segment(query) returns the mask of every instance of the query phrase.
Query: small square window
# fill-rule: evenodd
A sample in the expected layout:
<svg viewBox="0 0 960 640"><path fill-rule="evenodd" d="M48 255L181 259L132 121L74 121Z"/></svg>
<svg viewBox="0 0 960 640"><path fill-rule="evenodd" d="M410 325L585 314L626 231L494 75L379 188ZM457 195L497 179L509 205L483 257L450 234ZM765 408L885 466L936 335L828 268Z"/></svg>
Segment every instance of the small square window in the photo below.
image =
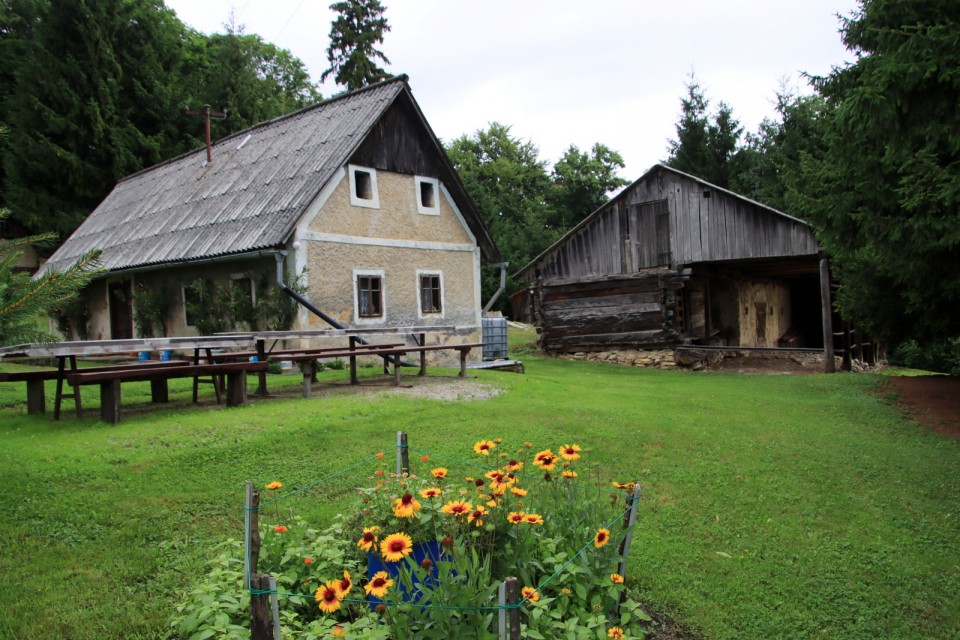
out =
<svg viewBox="0 0 960 640"><path fill-rule="evenodd" d="M375 169L348 165L349 175L350 197L351 204L355 206L370 208L379 208L379 198L377 182L377 174Z"/></svg>
<svg viewBox="0 0 960 640"><path fill-rule="evenodd" d="M420 276L420 305L422 314L435 314L442 313L442 301L441 280L439 275L435 274L425 274Z"/></svg>
<svg viewBox="0 0 960 640"><path fill-rule="evenodd" d="M422 214L433 215L439 215L439 181L434 178L415 176L417 206L418 212Z"/></svg>
<svg viewBox="0 0 960 640"><path fill-rule="evenodd" d="M382 280L380 276L359 275L357 278L357 301L358 315L362 318L374 318L383 316L382 291Z"/></svg>

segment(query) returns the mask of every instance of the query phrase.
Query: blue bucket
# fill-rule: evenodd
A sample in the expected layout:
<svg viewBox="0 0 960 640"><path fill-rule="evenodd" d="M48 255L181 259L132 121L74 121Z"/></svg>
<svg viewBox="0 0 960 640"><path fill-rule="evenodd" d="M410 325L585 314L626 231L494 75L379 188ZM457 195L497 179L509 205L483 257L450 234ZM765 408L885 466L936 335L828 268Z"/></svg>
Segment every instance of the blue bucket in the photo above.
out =
<svg viewBox="0 0 960 640"><path fill-rule="evenodd" d="M416 587L421 583L422 570L418 568L412 576L414 594L408 594L406 587L399 579L399 575L401 563L411 561L418 566L428 557L432 562L430 572L423 581L428 587L434 587L440 578L439 571L439 564L444 555L441 543L435 539L430 541L414 543L411 555L399 562L385 562L379 554L368 552L368 579L372 578L378 571L386 571L395 582L394 588L399 591L404 602L412 601L418 602L424 593ZM371 609L375 609L377 605L384 601L372 596L367 596ZM447 569L443 575L453 573L452 569ZM430 604L426 601L421 604ZM445 565L450 561L444 561Z"/></svg>
<svg viewBox="0 0 960 640"><path fill-rule="evenodd" d="M161 350L160 353L160 360L163 361L170 361L172 354L172 350Z"/></svg>
<svg viewBox="0 0 960 640"><path fill-rule="evenodd" d="M139 352L138 353L138 360L141 361L146 361L150 360L150 355L152 354L148 351L141 351Z"/></svg>

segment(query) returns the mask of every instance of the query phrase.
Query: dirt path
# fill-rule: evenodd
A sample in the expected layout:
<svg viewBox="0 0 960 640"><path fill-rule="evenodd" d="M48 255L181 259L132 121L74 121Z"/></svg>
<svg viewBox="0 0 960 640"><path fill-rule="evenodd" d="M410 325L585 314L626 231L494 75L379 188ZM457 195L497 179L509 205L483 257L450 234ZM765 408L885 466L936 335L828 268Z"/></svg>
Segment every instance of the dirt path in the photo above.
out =
<svg viewBox="0 0 960 640"><path fill-rule="evenodd" d="M890 378L888 389L898 395L900 404L907 413L918 422L932 427L938 432L950 437L960 438L960 377L942 376L929 376L907 377L894 376Z"/></svg>

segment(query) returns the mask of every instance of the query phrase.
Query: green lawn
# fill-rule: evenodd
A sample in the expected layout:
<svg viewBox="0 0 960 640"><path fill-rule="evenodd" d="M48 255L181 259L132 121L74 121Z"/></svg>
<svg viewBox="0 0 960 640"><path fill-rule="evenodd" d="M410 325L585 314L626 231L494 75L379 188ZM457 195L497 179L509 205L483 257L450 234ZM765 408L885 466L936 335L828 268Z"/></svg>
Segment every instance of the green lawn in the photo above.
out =
<svg viewBox="0 0 960 640"><path fill-rule="evenodd" d="M459 457L479 437L501 437L514 446L528 440L544 448L577 441L601 467L601 481L638 479L645 488L628 575L631 592L649 608L708 638L960 638L960 444L903 419L877 391L882 378L870 375L759 376L656 371L522 355L527 373L478 372L478 382L502 390L492 399L464 402L381 394L259 400L243 408L191 407L187 382L173 383L173 402L167 407L150 406L148 384L124 386L124 418L115 427L97 420L95 388L85 396L89 417L78 421L69 410L62 421L25 415L23 384L0 385L0 513L0 639L161 638L179 595L199 578L216 542L242 536L243 482L281 480L288 489L309 484L379 450L390 452L398 430L407 431L413 448ZM350 500L337 485L301 511L318 520L327 520ZM271 378L272 387L294 389L298 377ZM343 371L322 373L322 379L345 379Z"/></svg>

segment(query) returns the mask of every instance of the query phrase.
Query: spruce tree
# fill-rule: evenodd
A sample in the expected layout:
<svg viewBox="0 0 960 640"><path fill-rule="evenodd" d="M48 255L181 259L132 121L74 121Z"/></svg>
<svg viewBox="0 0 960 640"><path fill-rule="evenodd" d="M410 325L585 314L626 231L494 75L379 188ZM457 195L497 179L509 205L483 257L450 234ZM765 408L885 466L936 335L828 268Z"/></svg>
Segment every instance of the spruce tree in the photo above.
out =
<svg viewBox="0 0 960 640"><path fill-rule="evenodd" d="M332 75L337 84L351 90L355 90L390 77L386 71L378 66L376 60L380 60L386 64L391 63L376 46L382 43L384 34L390 31L390 27L384 15L385 9L379 0L346 0L329 5L338 15L332 24L327 55L330 66L321 76L322 81Z"/></svg>

